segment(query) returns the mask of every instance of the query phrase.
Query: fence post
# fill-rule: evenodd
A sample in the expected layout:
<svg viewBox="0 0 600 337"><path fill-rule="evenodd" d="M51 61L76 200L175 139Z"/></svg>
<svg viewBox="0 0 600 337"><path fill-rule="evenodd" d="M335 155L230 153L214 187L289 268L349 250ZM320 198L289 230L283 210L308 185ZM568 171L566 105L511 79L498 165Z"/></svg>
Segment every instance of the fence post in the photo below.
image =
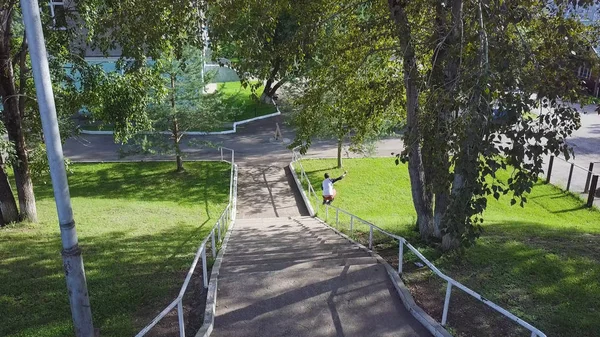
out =
<svg viewBox="0 0 600 337"><path fill-rule="evenodd" d="M551 178L552 168L553 168L554 156L552 155L551 154L549 162L547 175L546 179L546 183L549 183Z"/></svg>
<svg viewBox="0 0 600 337"><path fill-rule="evenodd" d="M327 222L328 218L328 211L329 207L328 204L325 204L325 218L327 219L325 219Z"/></svg>
<svg viewBox="0 0 600 337"><path fill-rule="evenodd" d="M370 223L369 225L370 226L369 239L369 249L372 250L373 244L373 227Z"/></svg>
<svg viewBox="0 0 600 337"><path fill-rule="evenodd" d="M211 238L212 252L213 258L216 258L216 252L217 248L215 242L215 237L214 228L212 232L211 230Z"/></svg>
<svg viewBox="0 0 600 337"><path fill-rule="evenodd" d="M206 245L202 251L202 262L203 268L202 266L203 274L203 278L204 288L208 288L207 268L206 258Z"/></svg>
<svg viewBox="0 0 600 337"><path fill-rule="evenodd" d="M218 220L217 223L217 234L218 242L221 242L221 235L220 220Z"/></svg>
<svg viewBox="0 0 600 337"><path fill-rule="evenodd" d="M185 329L184 316L183 312L182 301L184 299L180 299L177 305L178 316L179 324L179 333L180 337L185 337Z"/></svg>
<svg viewBox="0 0 600 337"><path fill-rule="evenodd" d="M441 324L444 326L445 326L447 322L447 318L450 300L452 287L452 285L448 280L444 306L442 320Z"/></svg>
<svg viewBox="0 0 600 337"><path fill-rule="evenodd" d="M402 274L403 270L403 249L404 241L403 239L399 239L399 253L398 258L399 256L398 269L398 273L401 274Z"/></svg>
<svg viewBox="0 0 600 337"><path fill-rule="evenodd" d="M354 217L352 214L350 217L350 233L352 236L353 232L353 227Z"/></svg>
<svg viewBox="0 0 600 337"><path fill-rule="evenodd" d="M591 184L588 197L587 203L587 207L592 207L593 205L594 200L596 192L598 180L599 175L593 175L592 179L591 180Z"/></svg>
<svg viewBox="0 0 600 337"><path fill-rule="evenodd" d="M592 177L593 167L594 169L594 164L592 161L589 166L588 173L586 180L584 191L584 193L587 193L589 190L589 185Z"/></svg>
<svg viewBox="0 0 600 337"><path fill-rule="evenodd" d="M569 191L571 183L573 171L574 169L574 163L571 163L570 168L568 179L566 190L567 191Z"/></svg>
<svg viewBox="0 0 600 337"><path fill-rule="evenodd" d="M339 226L339 210L340 209L336 208L336 226Z"/></svg>

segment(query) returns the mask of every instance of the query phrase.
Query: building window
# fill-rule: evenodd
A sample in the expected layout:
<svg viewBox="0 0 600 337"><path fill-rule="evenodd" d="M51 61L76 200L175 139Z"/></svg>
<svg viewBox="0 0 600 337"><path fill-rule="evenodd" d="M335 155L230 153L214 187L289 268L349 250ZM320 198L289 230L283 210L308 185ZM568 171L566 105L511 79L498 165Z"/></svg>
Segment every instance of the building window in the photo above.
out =
<svg viewBox="0 0 600 337"><path fill-rule="evenodd" d="M591 76L591 69L587 67L583 66L580 66L578 69L578 75L580 78L589 79Z"/></svg>
<svg viewBox="0 0 600 337"><path fill-rule="evenodd" d="M67 25L66 14L65 1L58 1L50 0L49 5L50 9L50 13L52 20L52 24L54 28L61 29L66 29Z"/></svg>

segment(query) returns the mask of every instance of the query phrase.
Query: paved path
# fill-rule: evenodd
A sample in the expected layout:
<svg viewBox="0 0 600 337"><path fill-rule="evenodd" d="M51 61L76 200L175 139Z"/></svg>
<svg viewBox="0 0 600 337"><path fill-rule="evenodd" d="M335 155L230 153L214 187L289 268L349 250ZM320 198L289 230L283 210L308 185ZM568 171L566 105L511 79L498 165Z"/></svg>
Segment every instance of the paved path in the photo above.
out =
<svg viewBox="0 0 600 337"><path fill-rule="evenodd" d="M354 246L314 219L303 217L298 222L284 218L238 219L230 237L220 270L215 324L212 336L218 337L235 336L253 337L274 336L378 336L431 336L404 307L388 277L384 267L367 253Z"/></svg>
<svg viewBox="0 0 600 337"><path fill-rule="evenodd" d="M238 218L242 219L247 218L265 218L286 217L304 215L308 215L308 211L303 203L299 191L295 188L291 188L295 184L288 168L279 166L275 164L271 166L245 165L240 166L238 174Z"/></svg>

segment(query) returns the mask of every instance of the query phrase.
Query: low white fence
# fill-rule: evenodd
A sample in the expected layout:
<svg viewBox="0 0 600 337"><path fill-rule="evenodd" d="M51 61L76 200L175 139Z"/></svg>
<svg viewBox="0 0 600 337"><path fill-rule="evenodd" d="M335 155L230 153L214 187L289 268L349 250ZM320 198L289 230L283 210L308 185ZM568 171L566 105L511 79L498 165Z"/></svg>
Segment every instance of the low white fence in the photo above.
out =
<svg viewBox="0 0 600 337"><path fill-rule="evenodd" d="M227 230L235 220L237 203L237 166L234 160L234 150L220 147L221 161L227 162L231 164L229 197L229 202L221 214L215 225L212 228L209 234L201 243L199 247L178 295L166 308L162 311L145 327L135 337L140 337L144 336L172 310L177 306L179 333L180 337L185 337L185 324L183 308L183 297L186 292L195 269L200 259L202 260L202 275L204 288L208 288L209 283L208 274L207 257L206 259L208 239L210 242L210 250L213 258L217 258L218 244L221 244ZM231 152L231 158L224 157L224 150Z"/></svg>
<svg viewBox="0 0 600 337"><path fill-rule="evenodd" d="M398 256L399 260L398 267L398 273L402 275L402 271L404 256L404 246L414 253L434 273L447 282L446 292L441 324L445 326L447 322L449 308L452 289L454 286L477 299L498 312L512 320L531 332L531 337L546 337L546 335L538 329L527 322L523 320L450 277L444 274L403 237L390 233L368 221L364 220L357 216L347 211L331 205L322 205L322 196L315 191L305 171L301 162L302 157L294 148L292 151L292 163L298 167L300 171L300 182L302 186L306 182L308 194L307 200L310 204L311 199L315 201L316 214L324 207L325 214L325 221L328 221L330 209L335 210L335 225L339 226L340 213L350 217L349 225L347 229L351 237L354 237L356 225L361 224L369 227L368 249L373 250L374 234L377 232L398 241ZM300 193L305 193L302 187Z"/></svg>

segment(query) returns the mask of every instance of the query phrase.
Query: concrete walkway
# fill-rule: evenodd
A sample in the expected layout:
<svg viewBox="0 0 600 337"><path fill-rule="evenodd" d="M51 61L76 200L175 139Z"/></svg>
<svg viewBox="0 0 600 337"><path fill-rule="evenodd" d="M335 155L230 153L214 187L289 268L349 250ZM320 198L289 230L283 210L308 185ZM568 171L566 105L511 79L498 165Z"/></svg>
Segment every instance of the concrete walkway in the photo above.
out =
<svg viewBox="0 0 600 337"><path fill-rule="evenodd" d="M252 165L240 164L238 174L238 219L251 218L269 218L308 215L308 212L297 189L293 189L289 186L294 186L291 174L288 168L281 164L268 166Z"/></svg>
<svg viewBox="0 0 600 337"><path fill-rule="evenodd" d="M316 220L308 217L301 217L296 220L281 218L239 219L231 234L220 270L215 325L211 336L221 337L228 336L262 337L270 336L430 336L429 332L405 309L383 266L367 253L342 238Z"/></svg>

